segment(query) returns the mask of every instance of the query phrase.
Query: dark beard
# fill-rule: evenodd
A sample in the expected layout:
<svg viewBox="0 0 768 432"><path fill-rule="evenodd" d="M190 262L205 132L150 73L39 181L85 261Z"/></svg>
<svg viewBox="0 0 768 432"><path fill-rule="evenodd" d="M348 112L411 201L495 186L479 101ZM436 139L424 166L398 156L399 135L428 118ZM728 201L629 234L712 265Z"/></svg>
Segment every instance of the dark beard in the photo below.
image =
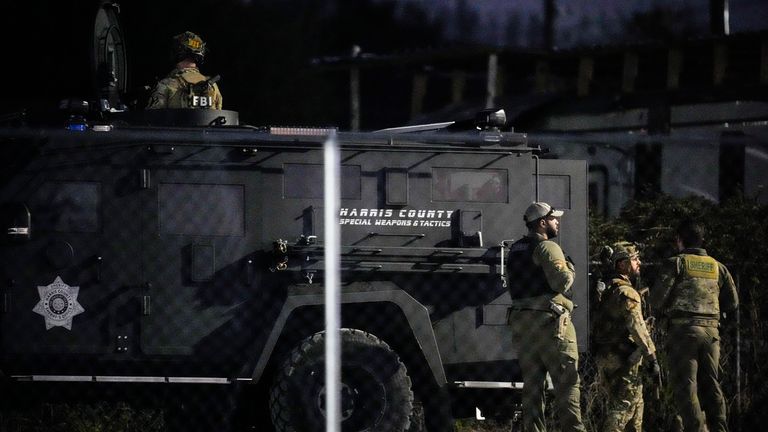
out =
<svg viewBox="0 0 768 432"><path fill-rule="evenodd" d="M551 227L547 227L546 232L548 239L552 239L556 237L557 237L557 232Z"/></svg>

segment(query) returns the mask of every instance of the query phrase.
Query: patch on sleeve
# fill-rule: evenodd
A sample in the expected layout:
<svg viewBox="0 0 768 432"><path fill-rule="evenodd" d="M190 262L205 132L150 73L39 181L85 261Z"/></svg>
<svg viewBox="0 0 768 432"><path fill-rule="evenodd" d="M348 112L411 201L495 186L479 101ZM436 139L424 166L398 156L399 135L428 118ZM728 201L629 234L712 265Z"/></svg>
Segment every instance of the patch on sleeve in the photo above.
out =
<svg viewBox="0 0 768 432"><path fill-rule="evenodd" d="M627 297L625 297L624 300L624 306L627 311L634 312L635 310L639 310L640 306L640 302L634 300Z"/></svg>
<svg viewBox="0 0 768 432"><path fill-rule="evenodd" d="M630 286L621 286L618 291L624 303L627 310L633 310L639 307L641 302L641 299L637 291Z"/></svg>
<svg viewBox="0 0 768 432"><path fill-rule="evenodd" d="M686 255L684 259L684 269L687 275L691 277L718 280L718 266L716 260L708 256L690 255Z"/></svg>

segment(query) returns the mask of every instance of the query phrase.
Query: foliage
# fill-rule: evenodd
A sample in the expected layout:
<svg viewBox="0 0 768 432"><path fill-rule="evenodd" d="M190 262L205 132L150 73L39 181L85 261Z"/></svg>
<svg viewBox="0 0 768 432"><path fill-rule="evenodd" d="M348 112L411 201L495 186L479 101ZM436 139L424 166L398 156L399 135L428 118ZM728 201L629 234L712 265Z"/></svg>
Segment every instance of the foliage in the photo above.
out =
<svg viewBox="0 0 768 432"><path fill-rule="evenodd" d="M478 420L458 420L455 425L455 432L486 432L507 431L511 430L510 421Z"/></svg>
<svg viewBox="0 0 768 432"><path fill-rule="evenodd" d="M592 215L590 219L590 254L595 261L602 246L620 240L629 240L642 245L644 266L642 286L649 286L654 279L656 263L676 253L674 229L682 219L691 218L700 222L706 230L705 247L708 253L727 265L736 280L740 298L740 316L730 318L722 322L721 364L723 368L722 384L731 404L729 411L731 424L754 425L764 420L764 415L759 409L766 397L766 384L764 359L768 351L766 347L766 330L761 317L768 313L768 299L761 287L761 281L768 280L768 266L763 265L768 259L768 232L762 226L768 215L768 206L759 204L756 197L736 196L720 204L698 197L674 198L667 195L659 195L653 198L629 203L617 218L609 219ZM652 385L646 385L646 426L651 430L668 430L674 426L674 405L669 388L663 389L658 402L648 395ZM663 347L663 334L657 331L655 335L659 347ZM742 352L741 361L737 363L737 352ZM658 355L663 362L664 353L661 349ZM737 346L737 334L741 342Z"/></svg>

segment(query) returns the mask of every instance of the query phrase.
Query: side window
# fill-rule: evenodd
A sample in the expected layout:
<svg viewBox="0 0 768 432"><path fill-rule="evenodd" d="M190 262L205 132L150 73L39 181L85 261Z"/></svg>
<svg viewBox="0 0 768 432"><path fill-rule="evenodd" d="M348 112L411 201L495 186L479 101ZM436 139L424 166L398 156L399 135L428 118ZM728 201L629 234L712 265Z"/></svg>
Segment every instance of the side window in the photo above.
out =
<svg viewBox="0 0 768 432"><path fill-rule="evenodd" d="M101 185L96 182L46 181L32 196L30 202L30 209L33 225L35 230L54 232L68 232L95 233L100 229Z"/></svg>
<svg viewBox="0 0 768 432"><path fill-rule="evenodd" d="M241 236L245 233L245 210L244 186L238 185L193 184L160 183L158 187L158 196L159 228L160 234L183 235Z"/></svg>
<svg viewBox="0 0 768 432"><path fill-rule="evenodd" d="M323 199L323 165L317 164L285 164L283 168L283 198L318 199ZM361 199L361 170L360 166L347 166L343 165L341 168L341 199Z"/></svg>
<svg viewBox="0 0 768 432"><path fill-rule="evenodd" d="M498 169L443 168L432 168L432 201L457 202L477 202L504 203L508 202L508 174L506 170Z"/></svg>

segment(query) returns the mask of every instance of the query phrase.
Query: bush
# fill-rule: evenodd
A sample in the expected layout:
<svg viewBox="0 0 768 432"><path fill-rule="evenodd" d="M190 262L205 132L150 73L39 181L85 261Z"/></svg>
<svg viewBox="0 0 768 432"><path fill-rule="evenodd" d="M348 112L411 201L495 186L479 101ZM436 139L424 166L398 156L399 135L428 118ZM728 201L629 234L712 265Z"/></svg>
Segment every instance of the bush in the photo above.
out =
<svg viewBox="0 0 768 432"><path fill-rule="evenodd" d="M676 253L674 228L684 218L694 218L704 225L706 232L705 247L709 254L728 266L736 281L740 299L739 314L722 323L721 363L724 372L721 379L726 397L732 403L729 407L729 421L735 430L742 426L749 430L765 421L761 407L766 400L768 381L765 376L766 332L762 318L768 310L768 297L760 288L762 280L768 279L768 232L763 225L768 216L768 206L759 204L756 198L735 197L719 205L701 197L674 198L664 194L651 199L631 202L622 211L619 217L610 219L597 216L590 216L590 255L596 268L602 246L620 240L634 241L642 246L643 276L638 284L641 288L648 287L653 281L658 262ZM670 430L674 422L674 406L669 388L662 390L659 402L650 397L651 386L646 384L646 407L645 424L648 430ZM662 334L655 330L654 336L660 349ZM589 406L586 413L599 412L599 408ZM595 396L586 392L588 401ZM740 351L741 355L740 364L736 358ZM664 354L662 349L659 354L662 361ZM590 423L596 424L596 419L589 419Z"/></svg>

